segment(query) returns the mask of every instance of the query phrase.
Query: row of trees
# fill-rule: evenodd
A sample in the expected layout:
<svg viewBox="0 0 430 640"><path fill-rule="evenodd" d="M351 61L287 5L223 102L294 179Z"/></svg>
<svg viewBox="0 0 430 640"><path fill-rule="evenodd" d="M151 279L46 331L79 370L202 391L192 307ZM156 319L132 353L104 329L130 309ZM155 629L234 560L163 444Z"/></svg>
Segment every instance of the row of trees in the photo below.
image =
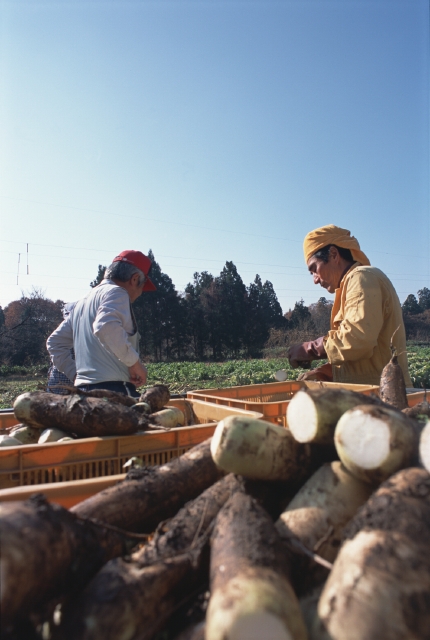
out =
<svg viewBox="0 0 430 640"><path fill-rule="evenodd" d="M156 360L171 359L219 359L244 356L248 357L259 356L266 343L272 329L287 329L298 321L295 316L289 319L284 316L271 282L263 282L258 274L247 288L233 263L227 261L219 276L215 277L206 271L194 274L193 282L188 284L183 294L178 294L170 277L162 271L151 251L149 256L153 262L151 277L158 290L143 295L134 303L134 310L141 338L141 353ZM90 285L95 286L103 278L104 267L99 265L98 276Z"/></svg>
<svg viewBox="0 0 430 640"><path fill-rule="evenodd" d="M425 287L418 291L418 297L413 294L408 295L405 301L402 306L404 314L412 315L416 315L421 314L430 309L430 289Z"/></svg>
<svg viewBox="0 0 430 640"><path fill-rule="evenodd" d="M158 291L143 295L133 304L141 338L141 352L155 360L172 359L218 360L233 357L259 357L266 346L277 346L281 336L284 347L292 337L303 333L321 335L329 329L331 303L324 298L307 308L302 300L296 303L293 310L283 314L271 281L263 282L258 274L248 288L244 283L233 262L227 262L217 278L205 271L194 274L193 282L188 284L183 294L178 294L170 278L163 272L150 250L148 255L153 262L151 277ZM97 277L90 285L95 286L102 280L105 267L99 264Z"/></svg>
<svg viewBox="0 0 430 640"><path fill-rule="evenodd" d="M410 339L430 341L430 289L425 287L418 291L416 296L412 294L408 295L402 307L407 338Z"/></svg>
<svg viewBox="0 0 430 640"><path fill-rule="evenodd" d="M208 359L217 360L234 357L259 357L265 348L278 353L292 343L311 339L325 334L329 328L332 303L324 298L307 307L302 299L284 315L271 282L263 282L258 274L249 286L245 285L233 262L227 262L219 275L215 277L206 271L194 274L193 282L188 284L183 293L178 293L170 277L164 273L151 252L148 253L153 262L151 277L157 287L157 291L144 294L133 304L141 340L140 345L143 358L156 361L182 359L204 360ZM0 306L0 362L12 365L29 365L47 361L46 338L62 320L63 301L52 301L44 297L41 291L34 291L9 304L3 311ZM430 290L425 288L418 292L418 299L409 295L403 306L408 337L430 338ZM102 280L105 267L99 264L97 277L89 284L94 287ZM413 297L419 307L414 306Z"/></svg>
<svg viewBox="0 0 430 640"><path fill-rule="evenodd" d="M193 359L197 360L260 355L272 329L286 329L297 321L295 315L290 319L285 318L272 285L269 281L263 282L259 276L247 287L243 282L234 264L228 261L217 278L207 272L195 273L193 281L186 288L184 293L178 293L170 277L164 273L150 251L149 255L153 262L151 277L157 287L156 291L142 295L134 304L134 310L141 338L140 345L142 357L154 360ZM0 357L2 362L13 365L26 365L40 363L47 359L45 343L47 337L62 320L63 300L54 302L45 298L41 291L35 290L31 293L9 304L4 310L0 310ZM99 264L98 273L91 286L97 285L102 279L105 267Z"/></svg>

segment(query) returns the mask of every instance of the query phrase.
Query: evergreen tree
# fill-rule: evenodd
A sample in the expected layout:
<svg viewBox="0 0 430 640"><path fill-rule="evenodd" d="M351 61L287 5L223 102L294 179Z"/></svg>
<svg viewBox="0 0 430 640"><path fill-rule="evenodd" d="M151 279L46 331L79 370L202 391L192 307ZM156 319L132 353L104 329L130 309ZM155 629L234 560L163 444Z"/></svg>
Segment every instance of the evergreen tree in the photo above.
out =
<svg viewBox="0 0 430 640"><path fill-rule="evenodd" d="M162 271L160 265L156 262L151 249L147 256L153 261L149 276L157 288L157 291L144 293L137 299L133 305L139 332L141 336L140 347L142 354L152 356L155 360L170 359L176 356L181 357L185 354L186 342L185 320L181 300L170 277Z"/></svg>
<svg viewBox="0 0 430 640"><path fill-rule="evenodd" d="M296 302L293 310L290 315L289 322L290 326L294 328L301 328L306 325L308 325L312 321L312 317L308 307L305 306L303 298L298 302Z"/></svg>
<svg viewBox="0 0 430 640"><path fill-rule="evenodd" d="M99 264L98 267L98 272L95 280L90 283L90 287L94 288L95 287L102 281L104 277L104 273L107 267Z"/></svg>
<svg viewBox="0 0 430 640"><path fill-rule="evenodd" d="M185 294L184 303L191 349L193 356L199 360L204 359L207 348L209 344L209 332L205 317L205 310L203 305L202 292L211 287L214 279L212 275L205 271L201 273L195 272L193 283L188 284L185 290Z"/></svg>
<svg viewBox="0 0 430 640"><path fill-rule="evenodd" d="M222 301L220 288L216 279L211 283L207 288L203 289L200 296L202 308L203 309L207 335L207 344L211 351L212 359L217 360L222 359L224 355L223 334L223 329L221 316L222 310Z"/></svg>
<svg viewBox="0 0 430 640"><path fill-rule="evenodd" d="M286 327L287 324L283 315L281 306L278 300L272 284L270 281L265 281L263 288L263 307L265 316L270 328L279 328Z"/></svg>
<svg viewBox="0 0 430 640"><path fill-rule="evenodd" d="M247 313L245 339L245 345L248 355L255 358L260 352L268 338L269 334L269 328L265 313L263 300L264 296L263 287L260 276L257 274L253 283L250 284L247 291Z"/></svg>
<svg viewBox="0 0 430 640"><path fill-rule="evenodd" d="M424 311L428 309L430 309L430 290L426 287L424 287L424 288L418 291L418 299L419 305L422 311Z"/></svg>
<svg viewBox="0 0 430 640"><path fill-rule="evenodd" d="M247 299L247 290L233 262L227 261L224 267L216 281L216 285L219 302L218 308L214 310L215 314L218 319L221 334L222 344L228 355L238 356L240 351L243 346L246 327Z"/></svg>
<svg viewBox="0 0 430 640"><path fill-rule="evenodd" d="M257 274L253 283L250 284L247 291L247 317L244 343L249 355L255 357L259 355L269 337L271 328L280 328L287 324L285 319L282 314L282 310L275 293L271 282L266 281L263 286L260 276Z"/></svg>
<svg viewBox="0 0 430 640"><path fill-rule="evenodd" d="M406 299L402 306L402 309L405 314L414 315L418 314L422 312L422 308L418 302L416 296L413 294L409 294Z"/></svg>

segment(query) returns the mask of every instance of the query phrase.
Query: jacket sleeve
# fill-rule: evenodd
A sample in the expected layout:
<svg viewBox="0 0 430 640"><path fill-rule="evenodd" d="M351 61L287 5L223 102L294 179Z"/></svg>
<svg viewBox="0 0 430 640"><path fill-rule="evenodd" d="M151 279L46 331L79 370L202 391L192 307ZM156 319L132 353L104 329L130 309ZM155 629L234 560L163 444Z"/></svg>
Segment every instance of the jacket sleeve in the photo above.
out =
<svg viewBox="0 0 430 640"><path fill-rule="evenodd" d="M134 329L130 306L130 300L126 291L120 287L116 287L107 294L100 306L93 324L93 330L94 334L105 348L112 353L125 365L129 367L135 364L139 359L139 355L132 345L129 340L129 335L133 335Z"/></svg>
<svg viewBox="0 0 430 640"><path fill-rule="evenodd" d="M74 381L76 374L76 363L72 356L71 351L73 348L73 334L70 316L65 320L64 320L50 336L47 340L47 349L52 358L54 366L61 372L65 374L71 381Z"/></svg>
<svg viewBox="0 0 430 640"><path fill-rule="evenodd" d="M330 330L325 341L325 347L330 364L339 364L345 361L351 361L370 358L377 344L378 337L383 325L383 306L382 293L378 279L372 274L357 271L352 273L345 285L346 286L343 313L343 317L338 328L334 330Z"/></svg>

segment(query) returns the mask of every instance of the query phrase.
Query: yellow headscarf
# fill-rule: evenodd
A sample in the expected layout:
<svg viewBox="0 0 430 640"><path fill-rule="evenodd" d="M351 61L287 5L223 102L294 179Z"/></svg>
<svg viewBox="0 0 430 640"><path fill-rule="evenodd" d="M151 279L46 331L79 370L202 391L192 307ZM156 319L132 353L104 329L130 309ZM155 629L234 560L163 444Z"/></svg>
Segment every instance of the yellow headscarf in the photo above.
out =
<svg viewBox="0 0 430 640"><path fill-rule="evenodd" d="M303 246L305 261L307 263L310 257L325 246L333 244L341 248L349 249L350 250L354 260L364 265L370 265L370 262L365 254L361 250L358 242L355 237L351 235L350 231L341 228L331 224L312 231L306 235Z"/></svg>

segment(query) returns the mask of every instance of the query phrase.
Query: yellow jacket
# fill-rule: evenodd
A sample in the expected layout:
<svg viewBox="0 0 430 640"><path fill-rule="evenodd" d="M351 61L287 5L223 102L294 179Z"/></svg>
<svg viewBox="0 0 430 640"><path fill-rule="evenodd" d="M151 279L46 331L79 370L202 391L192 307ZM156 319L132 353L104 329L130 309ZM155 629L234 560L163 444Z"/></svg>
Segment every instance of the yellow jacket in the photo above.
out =
<svg viewBox="0 0 430 640"><path fill-rule="evenodd" d="M406 339L401 307L398 297L390 280L377 268L370 266L363 266L357 261L343 277L336 292L331 317L331 328L324 340L324 345L333 370L333 381L345 383L370 384L379 384L382 370L391 358L390 341L397 328L393 341L397 351L399 363L403 371L407 388L413 386L409 375L406 351Z"/></svg>

